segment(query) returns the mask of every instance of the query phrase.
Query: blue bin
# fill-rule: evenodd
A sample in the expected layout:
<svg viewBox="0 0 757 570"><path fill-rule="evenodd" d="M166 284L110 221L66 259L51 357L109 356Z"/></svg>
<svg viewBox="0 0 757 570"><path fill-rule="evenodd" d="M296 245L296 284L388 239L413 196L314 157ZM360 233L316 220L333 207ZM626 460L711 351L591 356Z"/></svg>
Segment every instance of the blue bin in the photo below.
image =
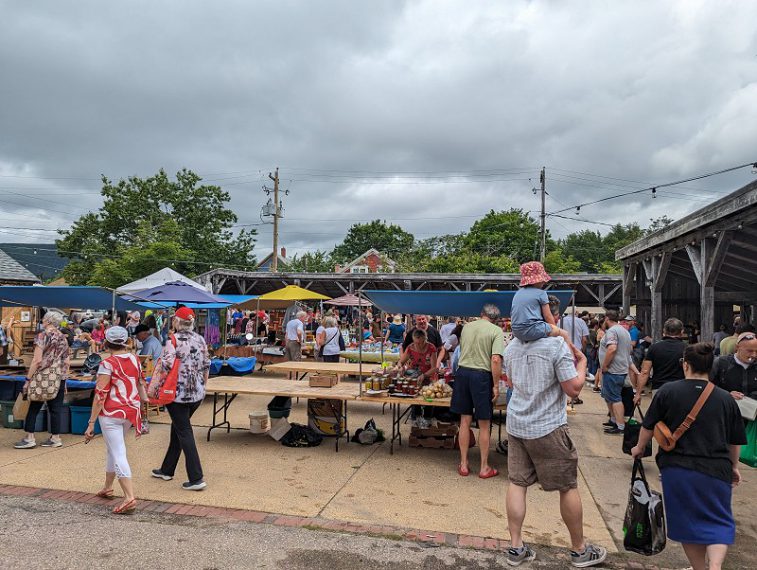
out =
<svg viewBox="0 0 757 570"><path fill-rule="evenodd" d="M83 435L87 429L92 410L91 407L74 406L70 406L70 415L71 419L70 423L71 429L71 433L74 434ZM99 418L94 425L94 434L100 434L101 432Z"/></svg>
<svg viewBox="0 0 757 570"><path fill-rule="evenodd" d="M71 433L70 408L69 403L63 403L60 412L60 434L66 434ZM50 414L49 410L45 413L47 421L47 426L52 426L51 421ZM87 419L85 423L89 421Z"/></svg>
<svg viewBox="0 0 757 570"><path fill-rule="evenodd" d="M0 380L0 401L14 401L21 388L23 387L23 383L12 380ZM17 391L17 383L20 388Z"/></svg>

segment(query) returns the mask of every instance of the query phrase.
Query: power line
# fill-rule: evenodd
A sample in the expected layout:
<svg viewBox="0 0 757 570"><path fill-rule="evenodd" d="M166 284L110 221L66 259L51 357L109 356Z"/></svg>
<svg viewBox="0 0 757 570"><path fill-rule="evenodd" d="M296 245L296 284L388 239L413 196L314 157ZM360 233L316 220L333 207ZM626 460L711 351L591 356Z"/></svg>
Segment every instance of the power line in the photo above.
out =
<svg viewBox="0 0 757 570"><path fill-rule="evenodd" d="M631 191L580 204L550 213L555 214L560 213L574 209L578 212L583 207L611 200L630 195L641 194L639 193L651 191L654 197L658 189L677 185L688 182L722 174L749 167L753 167L757 168L757 161L744 164L696 176L677 181L659 184L645 188Z"/></svg>

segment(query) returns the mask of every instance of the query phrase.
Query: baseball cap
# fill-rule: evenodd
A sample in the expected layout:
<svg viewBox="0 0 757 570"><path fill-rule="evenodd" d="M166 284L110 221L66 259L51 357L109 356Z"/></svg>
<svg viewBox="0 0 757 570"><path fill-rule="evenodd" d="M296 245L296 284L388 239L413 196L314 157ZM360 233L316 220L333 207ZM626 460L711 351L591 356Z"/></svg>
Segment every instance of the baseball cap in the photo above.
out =
<svg viewBox="0 0 757 570"><path fill-rule="evenodd" d="M128 338L128 332L125 328L118 326L114 326L109 328L106 332L105 336L107 341L112 344L117 345L125 346L127 342Z"/></svg>
<svg viewBox="0 0 757 570"><path fill-rule="evenodd" d="M635 317L631 315L628 315L622 320L632 322L636 321L636 319Z"/></svg>
<svg viewBox="0 0 757 570"><path fill-rule="evenodd" d="M190 308L186 307L181 307L175 312L175 316L181 319L186 320L194 320L195 316L194 312Z"/></svg>
<svg viewBox="0 0 757 570"><path fill-rule="evenodd" d="M755 340L757 337L756 333L752 332L742 332L737 338L737 344L741 342L743 340Z"/></svg>

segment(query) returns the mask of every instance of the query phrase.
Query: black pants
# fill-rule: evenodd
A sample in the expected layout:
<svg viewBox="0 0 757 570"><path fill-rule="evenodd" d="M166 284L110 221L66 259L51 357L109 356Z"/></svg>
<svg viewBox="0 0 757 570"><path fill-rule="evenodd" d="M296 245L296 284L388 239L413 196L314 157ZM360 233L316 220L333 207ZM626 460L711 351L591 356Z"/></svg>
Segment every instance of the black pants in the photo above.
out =
<svg viewBox="0 0 757 570"><path fill-rule="evenodd" d="M202 401L191 403L172 403L165 406L172 420L169 446L161 467L161 472L167 475L173 476L175 472L181 453L184 452L187 472L189 482L194 483L204 478L191 423L191 417L200 406Z"/></svg>
<svg viewBox="0 0 757 570"><path fill-rule="evenodd" d="M339 353L334 355L323 355L323 362L330 362L337 363L340 361L340 357Z"/></svg>
<svg viewBox="0 0 757 570"><path fill-rule="evenodd" d="M62 383L59 391L54 399L47 401L47 406L50 413L50 421L49 432L53 435L60 435L61 416L63 409L63 400L65 396L65 389ZM29 407L24 423L24 430L28 433L34 433L37 416L45 402L39 401L31 401Z"/></svg>

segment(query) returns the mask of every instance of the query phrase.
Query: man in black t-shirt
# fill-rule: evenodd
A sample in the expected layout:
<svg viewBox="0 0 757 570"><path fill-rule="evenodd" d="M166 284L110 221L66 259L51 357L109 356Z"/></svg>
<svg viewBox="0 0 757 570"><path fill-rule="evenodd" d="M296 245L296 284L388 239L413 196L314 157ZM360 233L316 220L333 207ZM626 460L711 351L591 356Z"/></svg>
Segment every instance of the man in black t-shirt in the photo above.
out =
<svg viewBox="0 0 757 570"><path fill-rule="evenodd" d="M424 331L427 336L427 341L436 347L438 351L442 346L441 338L436 328L429 324L429 319L428 315L416 315L415 323L415 327L406 333L402 346L402 351L403 353L412 342L412 334L416 329Z"/></svg>
<svg viewBox="0 0 757 570"><path fill-rule="evenodd" d="M684 324L677 318L669 318L664 323L662 340L655 343L648 350L643 360L634 398L634 403L638 405L651 374L652 380L651 386L653 390L658 389L668 382L683 379L684 375L681 362L686 344L681 337L684 330Z"/></svg>

